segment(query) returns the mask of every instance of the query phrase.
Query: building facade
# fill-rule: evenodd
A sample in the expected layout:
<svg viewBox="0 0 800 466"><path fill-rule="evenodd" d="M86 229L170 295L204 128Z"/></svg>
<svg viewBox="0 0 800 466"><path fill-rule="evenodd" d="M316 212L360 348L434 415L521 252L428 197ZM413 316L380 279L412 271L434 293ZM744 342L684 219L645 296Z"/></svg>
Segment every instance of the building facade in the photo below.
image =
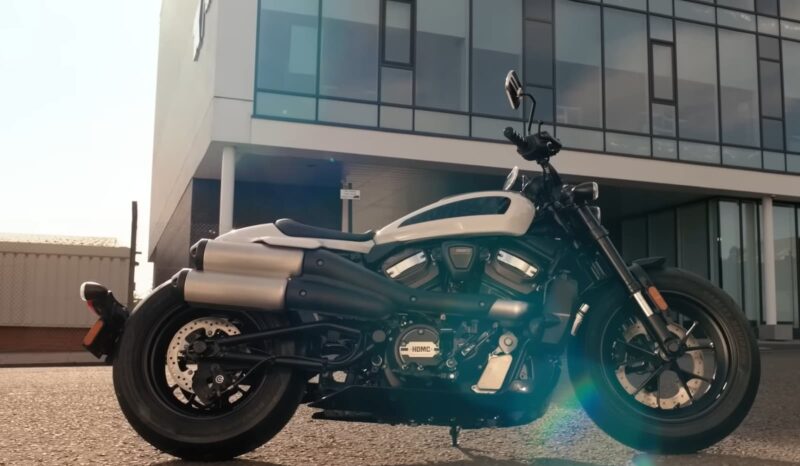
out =
<svg viewBox="0 0 800 466"><path fill-rule="evenodd" d="M501 134L506 126L520 127L530 108L511 111L501 87L507 70L516 69L537 101L536 116L566 147L552 162L567 178L600 180L604 221L628 259L661 254L671 263L707 277L729 292L765 338L790 338L798 330L798 241L800 189L800 3L795 0L362 0L199 0L192 2L166 2L162 5L153 171L150 253L158 283L188 263L186 250L194 241L236 228L286 217L326 227L357 231L379 228L413 209L453 193L498 187L506 171L514 165L533 171L538 167L519 158ZM340 201L339 189L360 189L360 201Z"/></svg>

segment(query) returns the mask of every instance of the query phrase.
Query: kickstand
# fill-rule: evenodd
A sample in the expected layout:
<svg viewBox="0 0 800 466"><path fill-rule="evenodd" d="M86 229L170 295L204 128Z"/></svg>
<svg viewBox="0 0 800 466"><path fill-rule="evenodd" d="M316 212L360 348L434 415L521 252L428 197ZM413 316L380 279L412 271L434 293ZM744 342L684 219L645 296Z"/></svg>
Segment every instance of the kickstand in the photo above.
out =
<svg viewBox="0 0 800 466"><path fill-rule="evenodd" d="M451 425L449 433L451 438L452 443L452 447L458 447L458 438L462 428L456 424L452 424L454 425Z"/></svg>

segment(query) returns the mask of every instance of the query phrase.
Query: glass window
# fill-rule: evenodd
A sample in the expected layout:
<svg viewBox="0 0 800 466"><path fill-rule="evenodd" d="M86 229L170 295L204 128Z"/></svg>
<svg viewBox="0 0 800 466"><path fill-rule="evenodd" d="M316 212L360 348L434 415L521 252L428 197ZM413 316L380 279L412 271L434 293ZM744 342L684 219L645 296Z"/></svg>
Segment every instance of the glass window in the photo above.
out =
<svg viewBox="0 0 800 466"><path fill-rule="evenodd" d="M738 166L752 168L761 168L761 151L757 149L748 149L724 146L722 149L722 161L724 165Z"/></svg>
<svg viewBox="0 0 800 466"><path fill-rule="evenodd" d="M319 99L318 120L322 121L361 126L377 126L377 106L369 104L350 102L331 100Z"/></svg>
<svg viewBox="0 0 800 466"><path fill-rule="evenodd" d="M673 42L673 21L669 19L656 16L650 16L650 37L653 39L669 42Z"/></svg>
<svg viewBox="0 0 800 466"><path fill-rule="evenodd" d="M756 0L756 5L757 11L761 14L776 16L778 15L778 0Z"/></svg>
<svg viewBox="0 0 800 466"><path fill-rule="evenodd" d="M627 262L631 262L634 260L647 256L647 230L646 217L638 218L621 221L622 255Z"/></svg>
<svg viewBox="0 0 800 466"><path fill-rule="evenodd" d="M754 202L741 202L742 234L741 254L743 265L743 307L748 320L757 322L760 320L761 310L760 280L761 276L759 260L759 227L758 210Z"/></svg>
<svg viewBox="0 0 800 466"><path fill-rule="evenodd" d="M796 247L797 239L795 234L796 224L794 207L786 206L774 206L774 237L776 289L777 293L777 312L778 322L793 322L798 303L797 276L797 254Z"/></svg>
<svg viewBox="0 0 800 466"><path fill-rule="evenodd" d="M759 46L759 57L776 61L780 61L780 43L779 39L761 35L758 40Z"/></svg>
<svg viewBox="0 0 800 466"><path fill-rule="evenodd" d="M683 268L704 277L709 278L709 252L708 248L709 242L706 203L699 203L678 208L677 212L678 226L678 233L679 267Z"/></svg>
<svg viewBox="0 0 800 466"><path fill-rule="evenodd" d="M556 5L556 91L557 122L594 127L603 127L602 107L602 100L600 8L596 6L573 2L569 0L557 0ZM602 144L602 134L600 138Z"/></svg>
<svg viewBox="0 0 800 466"><path fill-rule="evenodd" d="M524 80L530 84L550 87L553 83L553 47L552 24L533 21L526 21L525 30L525 72Z"/></svg>
<svg viewBox="0 0 800 466"><path fill-rule="evenodd" d="M469 29L469 0L417 1L416 22L416 105L421 106L449 110L468 111ZM502 83L502 75L497 82Z"/></svg>
<svg viewBox="0 0 800 466"><path fill-rule="evenodd" d="M411 105L412 101L413 78L411 70L388 67L383 67L381 71L381 102Z"/></svg>
<svg viewBox="0 0 800 466"><path fill-rule="evenodd" d="M413 114L411 109L385 106L381 106L380 111L380 126L383 128L387 128L412 131L413 127Z"/></svg>
<svg viewBox="0 0 800 466"><path fill-rule="evenodd" d="M653 156L657 158L668 159L673 159L673 160L678 158L677 151L677 142L674 140L653 138Z"/></svg>
<svg viewBox="0 0 800 466"><path fill-rule="evenodd" d="M525 14L527 18L539 19L546 21L552 21L552 0L525 0Z"/></svg>
<svg viewBox="0 0 800 466"><path fill-rule="evenodd" d="M648 255L652 257L656 256L665 258L668 266L676 266L676 245L675 214L674 210L670 209L662 212L648 215L648 242L649 248Z"/></svg>
<svg viewBox="0 0 800 466"><path fill-rule="evenodd" d="M720 201L719 206L720 236L719 240L721 261L722 288L741 306L742 302L741 252L740 233L740 217L739 206L737 202Z"/></svg>
<svg viewBox="0 0 800 466"><path fill-rule="evenodd" d="M782 17L798 20L800 20L800 3L796 0L780 0L780 13Z"/></svg>
<svg viewBox="0 0 800 466"><path fill-rule="evenodd" d="M673 57L673 46L654 42L652 45L652 52L653 98L659 100L669 102L674 102L675 98L674 91L675 79L674 81Z"/></svg>
<svg viewBox="0 0 800 466"><path fill-rule="evenodd" d="M676 137L675 111L675 107L671 105L667 105L652 103L653 129L653 134L655 135Z"/></svg>
<svg viewBox="0 0 800 466"><path fill-rule="evenodd" d="M673 12L673 4L672 0L649 0L649 8L651 12L665 15L672 16Z"/></svg>
<svg viewBox="0 0 800 466"><path fill-rule="evenodd" d="M649 137L606 132L606 151L612 153L627 154L641 156L650 156L651 152L651 143Z"/></svg>
<svg viewBox="0 0 800 466"><path fill-rule="evenodd" d="M792 22L784 20L780 21L781 30L781 34L784 38L788 38L796 40L800 40L800 23Z"/></svg>
<svg viewBox="0 0 800 466"><path fill-rule="evenodd" d="M762 115L767 117L782 118L783 108L782 110L780 63L761 60L760 65L762 105Z"/></svg>
<svg viewBox="0 0 800 466"><path fill-rule="evenodd" d="M718 25L755 32L757 28L756 18L755 15L750 14L739 11L730 10L719 8L717 10L717 21Z"/></svg>
<svg viewBox="0 0 800 466"><path fill-rule="evenodd" d="M320 95L376 101L378 96L379 20L380 4L373 0L340 0L335 2L323 1L322 19L320 78Z"/></svg>
<svg viewBox="0 0 800 466"><path fill-rule="evenodd" d="M472 59L472 111L476 113L511 117L520 115L520 111L512 110L505 95L502 91L502 83L509 69L520 70L522 62L522 25L519 19L522 11L522 0L473 0Z"/></svg>
<svg viewBox="0 0 800 466"><path fill-rule="evenodd" d="M720 164L720 147L716 145L705 144L681 141L679 145L680 151L680 159L683 160L713 164Z"/></svg>
<svg viewBox="0 0 800 466"><path fill-rule="evenodd" d="M480 117L472 117L472 125L471 127L472 137L485 139L489 139L507 141L503 134L504 129L507 127L512 127L519 131L520 121L514 121Z"/></svg>
<svg viewBox="0 0 800 466"><path fill-rule="evenodd" d="M786 171L786 157L783 153L764 151L763 156L763 164L765 169L769 170L782 171Z"/></svg>
<svg viewBox="0 0 800 466"><path fill-rule="evenodd" d="M793 154L786 154L786 168L788 172L795 173L800 173L800 156Z"/></svg>
<svg viewBox="0 0 800 466"><path fill-rule="evenodd" d="M258 32L257 87L261 89L267 89L311 94L316 93L317 55L318 0L299 0L288 2L277 0L263 0L261 4L260 23Z"/></svg>
<svg viewBox="0 0 800 466"><path fill-rule="evenodd" d="M311 97L290 96L288 95L258 92L256 98L255 113L258 115L292 119L315 120L316 116L316 99Z"/></svg>
<svg viewBox="0 0 800 466"><path fill-rule="evenodd" d="M718 264L720 263L719 244L719 207L717 202L708 202L708 208L709 248L709 263L711 264L709 270L709 280L717 286L722 287L719 276L720 271Z"/></svg>
<svg viewBox="0 0 800 466"><path fill-rule="evenodd" d="M389 62L393 62L407 64L411 64L411 30L412 6L410 2L388 0L385 5L384 60Z"/></svg>
<svg viewBox="0 0 800 466"><path fill-rule="evenodd" d="M703 5L693 2L681 0L675 0L675 16L697 21L711 23L715 23L715 10L713 6L709 6Z"/></svg>
<svg viewBox="0 0 800 466"><path fill-rule="evenodd" d="M784 150L784 139L783 122L779 120L764 118L762 120L763 142L763 148L770 150L776 150L780 151Z"/></svg>
<svg viewBox="0 0 800 466"><path fill-rule="evenodd" d="M552 89L548 89L535 87L529 87L525 89L536 99L537 105L535 112L535 119L547 122L553 122L553 93ZM525 117L527 118L530 109L529 104L526 100L525 105Z"/></svg>
<svg viewBox="0 0 800 466"><path fill-rule="evenodd" d="M650 124L649 115L649 93L647 43L647 15L607 8L604 15L605 79L606 129L644 133L648 133Z"/></svg>
<svg viewBox="0 0 800 466"><path fill-rule="evenodd" d="M415 110L415 130L422 132L445 134L460 136L469 136L469 117L462 115L438 112Z"/></svg>
<svg viewBox="0 0 800 466"><path fill-rule="evenodd" d="M676 43L679 131L680 137L717 142L719 138L718 129L717 68L716 40L714 28L682 22L676 22Z"/></svg>
<svg viewBox="0 0 800 466"><path fill-rule="evenodd" d="M783 55L785 98L785 114L787 141L787 150L795 152L800 152L800 43L783 40Z"/></svg>
<svg viewBox="0 0 800 466"><path fill-rule="evenodd" d="M717 0L718 5L732 7L750 11L754 10L754 0Z"/></svg>
<svg viewBox="0 0 800 466"><path fill-rule="evenodd" d="M618 6L635 9L643 10L647 10L647 0L604 0L605 4Z"/></svg>
<svg viewBox="0 0 800 466"><path fill-rule="evenodd" d="M569 148L589 150L599 151L603 151L604 147L604 139L603 132L573 128L563 127L558 127L556 136L560 139L564 146Z"/></svg>
<svg viewBox="0 0 800 466"><path fill-rule="evenodd" d="M778 20L773 18L762 16L758 16L757 22L758 28L759 33L764 34L779 35L779 29Z"/></svg>
<svg viewBox="0 0 800 466"><path fill-rule="evenodd" d="M736 144L756 147L760 147L759 112L758 83L756 40L756 35L719 29L719 48L722 122L722 138L724 143Z"/></svg>

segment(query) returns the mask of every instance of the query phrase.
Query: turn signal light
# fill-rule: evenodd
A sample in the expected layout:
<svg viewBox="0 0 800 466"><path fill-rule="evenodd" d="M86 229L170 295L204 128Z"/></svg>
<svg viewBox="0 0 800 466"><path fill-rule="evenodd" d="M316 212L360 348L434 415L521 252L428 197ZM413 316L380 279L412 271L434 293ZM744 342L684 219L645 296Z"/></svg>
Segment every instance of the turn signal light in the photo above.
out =
<svg viewBox="0 0 800 466"><path fill-rule="evenodd" d="M652 286L647 289L648 294L652 301L661 312L666 312L669 308L665 300L661 294L655 286Z"/></svg>

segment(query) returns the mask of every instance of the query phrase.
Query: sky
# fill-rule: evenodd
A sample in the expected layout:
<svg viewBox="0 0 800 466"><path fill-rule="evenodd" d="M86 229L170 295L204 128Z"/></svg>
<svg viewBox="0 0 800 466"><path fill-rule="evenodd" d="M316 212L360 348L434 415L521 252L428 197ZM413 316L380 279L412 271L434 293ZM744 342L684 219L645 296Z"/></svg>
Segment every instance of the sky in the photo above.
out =
<svg viewBox="0 0 800 466"><path fill-rule="evenodd" d="M138 294L151 288L152 272L146 256L148 234L150 185L160 0L0 0L0 232L115 237L124 247L130 244L130 202L136 200L139 204L139 229L137 250L141 252L136 278Z"/></svg>

